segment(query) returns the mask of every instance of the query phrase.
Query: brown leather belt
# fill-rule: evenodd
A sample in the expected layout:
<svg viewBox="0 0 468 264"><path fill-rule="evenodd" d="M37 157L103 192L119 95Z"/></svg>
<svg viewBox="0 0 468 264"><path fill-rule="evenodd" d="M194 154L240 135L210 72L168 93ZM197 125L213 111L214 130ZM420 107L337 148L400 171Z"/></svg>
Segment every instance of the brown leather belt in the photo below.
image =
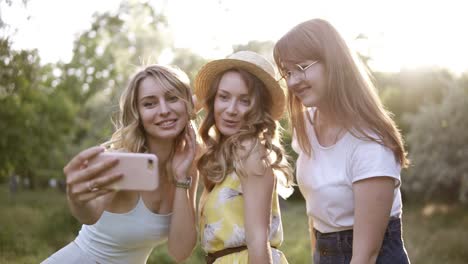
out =
<svg viewBox="0 0 468 264"><path fill-rule="evenodd" d="M207 264L211 264L215 262L215 260L219 258L233 253L240 252L247 249L247 246L239 246L241 247L228 248L222 249L224 250L217 251L213 253L208 253L205 258Z"/></svg>
<svg viewBox="0 0 468 264"><path fill-rule="evenodd" d="M216 260L217 259L230 254L240 252L244 250L247 250L247 246L240 246L238 247L230 248L226 248L222 250L214 252L215 253L209 253L205 256L206 262L207 264L211 264L215 262ZM272 246L272 248L277 248L273 246Z"/></svg>

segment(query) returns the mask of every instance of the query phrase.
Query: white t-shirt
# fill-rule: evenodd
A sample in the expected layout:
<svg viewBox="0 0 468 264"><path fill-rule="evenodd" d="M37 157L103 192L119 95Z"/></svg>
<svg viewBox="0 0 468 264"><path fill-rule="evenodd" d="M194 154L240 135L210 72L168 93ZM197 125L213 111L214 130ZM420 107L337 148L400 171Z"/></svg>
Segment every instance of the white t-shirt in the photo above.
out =
<svg viewBox="0 0 468 264"><path fill-rule="evenodd" d="M387 176L395 179L394 198L390 217L401 217L402 207L400 185L400 166L391 150L373 141L357 138L348 132L333 146L326 147L320 146L311 123L307 122L306 128L313 151L311 158L301 151L295 136L293 138L292 147L299 155L296 164L297 179L300 190L306 201L307 213L313 220L314 228L323 233L333 232L352 229L354 224L354 200L352 184L359 180L379 176ZM308 113L313 117L313 108Z"/></svg>

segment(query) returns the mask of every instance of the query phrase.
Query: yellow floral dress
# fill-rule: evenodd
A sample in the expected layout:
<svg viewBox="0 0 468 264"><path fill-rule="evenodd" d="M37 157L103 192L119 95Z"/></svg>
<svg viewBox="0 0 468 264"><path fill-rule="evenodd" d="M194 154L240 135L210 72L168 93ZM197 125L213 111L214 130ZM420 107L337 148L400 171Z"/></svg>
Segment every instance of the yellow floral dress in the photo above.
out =
<svg viewBox="0 0 468 264"><path fill-rule="evenodd" d="M200 204L201 212L200 219L201 245L205 252L212 253L228 248L238 247L246 245L244 222L244 202L240 180L235 172L227 176L223 182L216 185L208 195L202 199ZM276 187L273 193L269 240L271 245L273 264L280 264L288 263L285 257L281 251L277 249L281 245L283 238L283 232L277 191ZM242 251L234 253L218 258L213 264L219 264L248 263L248 253L246 249Z"/></svg>

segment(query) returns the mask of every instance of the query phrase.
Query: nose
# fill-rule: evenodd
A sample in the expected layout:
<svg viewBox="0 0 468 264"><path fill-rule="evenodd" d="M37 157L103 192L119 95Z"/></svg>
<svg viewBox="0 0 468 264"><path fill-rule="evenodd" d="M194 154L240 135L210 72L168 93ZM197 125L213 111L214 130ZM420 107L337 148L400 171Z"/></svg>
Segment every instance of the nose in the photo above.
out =
<svg viewBox="0 0 468 264"><path fill-rule="evenodd" d="M237 114L237 101L235 100L231 100L229 103L228 107L227 107L226 111L229 115L233 116Z"/></svg>
<svg viewBox="0 0 468 264"><path fill-rule="evenodd" d="M160 103L160 109L159 114L162 116L167 116L169 114L170 110L170 109L166 101L165 100L161 100Z"/></svg>

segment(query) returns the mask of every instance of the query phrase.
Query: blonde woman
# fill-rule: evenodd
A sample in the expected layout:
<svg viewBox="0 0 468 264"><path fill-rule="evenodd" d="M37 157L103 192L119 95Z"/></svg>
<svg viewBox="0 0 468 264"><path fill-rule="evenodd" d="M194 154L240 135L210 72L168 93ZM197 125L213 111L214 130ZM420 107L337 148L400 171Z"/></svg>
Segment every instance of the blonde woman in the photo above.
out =
<svg viewBox="0 0 468 264"><path fill-rule="evenodd" d="M199 132L206 148L197 165L204 183L205 189L200 202L200 220L201 246L207 254L207 263L253 263L257 264L268 263L287 263L285 256L278 248L282 241L283 235L277 188L278 180L276 175L282 174L291 177L288 165L284 158L283 150L276 139L279 126L277 121L283 114L285 103L284 92L275 80L273 66L265 58L253 52L243 51L232 54L227 58L210 62L201 69L197 76L195 86L195 94L206 111L206 115L200 127Z"/></svg>
<svg viewBox="0 0 468 264"><path fill-rule="evenodd" d="M288 86L288 106L294 132L293 147L299 155L297 162L297 179L300 189L306 200L314 255L314 263L409 263L408 257L402 241L401 226L402 204L400 190L400 169L408 164L401 136L389 114L382 105L366 73L359 68L343 39L329 22L319 19L314 19L302 23L294 27L277 42L274 48L274 58Z"/></svg>
<svg viewBox="0 0 468 264"><path fill-rule="evenodd" d="M189 257L196 243L195 208L195 193L198 177L191 168L196 150L195 134L190 122L193 111L193 104L188 79L183 72L167 67L155 65L144 68L135 75L122 95L120 102L120 116L116 131L108 144L112 150L140 153L153 153L158 157L160 181L158 189L151 191L111 191L104 188L118 179L121 175L99 176L116 164L116 160L107 161L88 166L88 161L105 150L101 147L92 147L80 153L69 162L64 169L67 181L67 197L72 214L83 225L76 239L42 263L146 263L153 248L167 239L168 251L175 261L180 262Z"/></svg>

